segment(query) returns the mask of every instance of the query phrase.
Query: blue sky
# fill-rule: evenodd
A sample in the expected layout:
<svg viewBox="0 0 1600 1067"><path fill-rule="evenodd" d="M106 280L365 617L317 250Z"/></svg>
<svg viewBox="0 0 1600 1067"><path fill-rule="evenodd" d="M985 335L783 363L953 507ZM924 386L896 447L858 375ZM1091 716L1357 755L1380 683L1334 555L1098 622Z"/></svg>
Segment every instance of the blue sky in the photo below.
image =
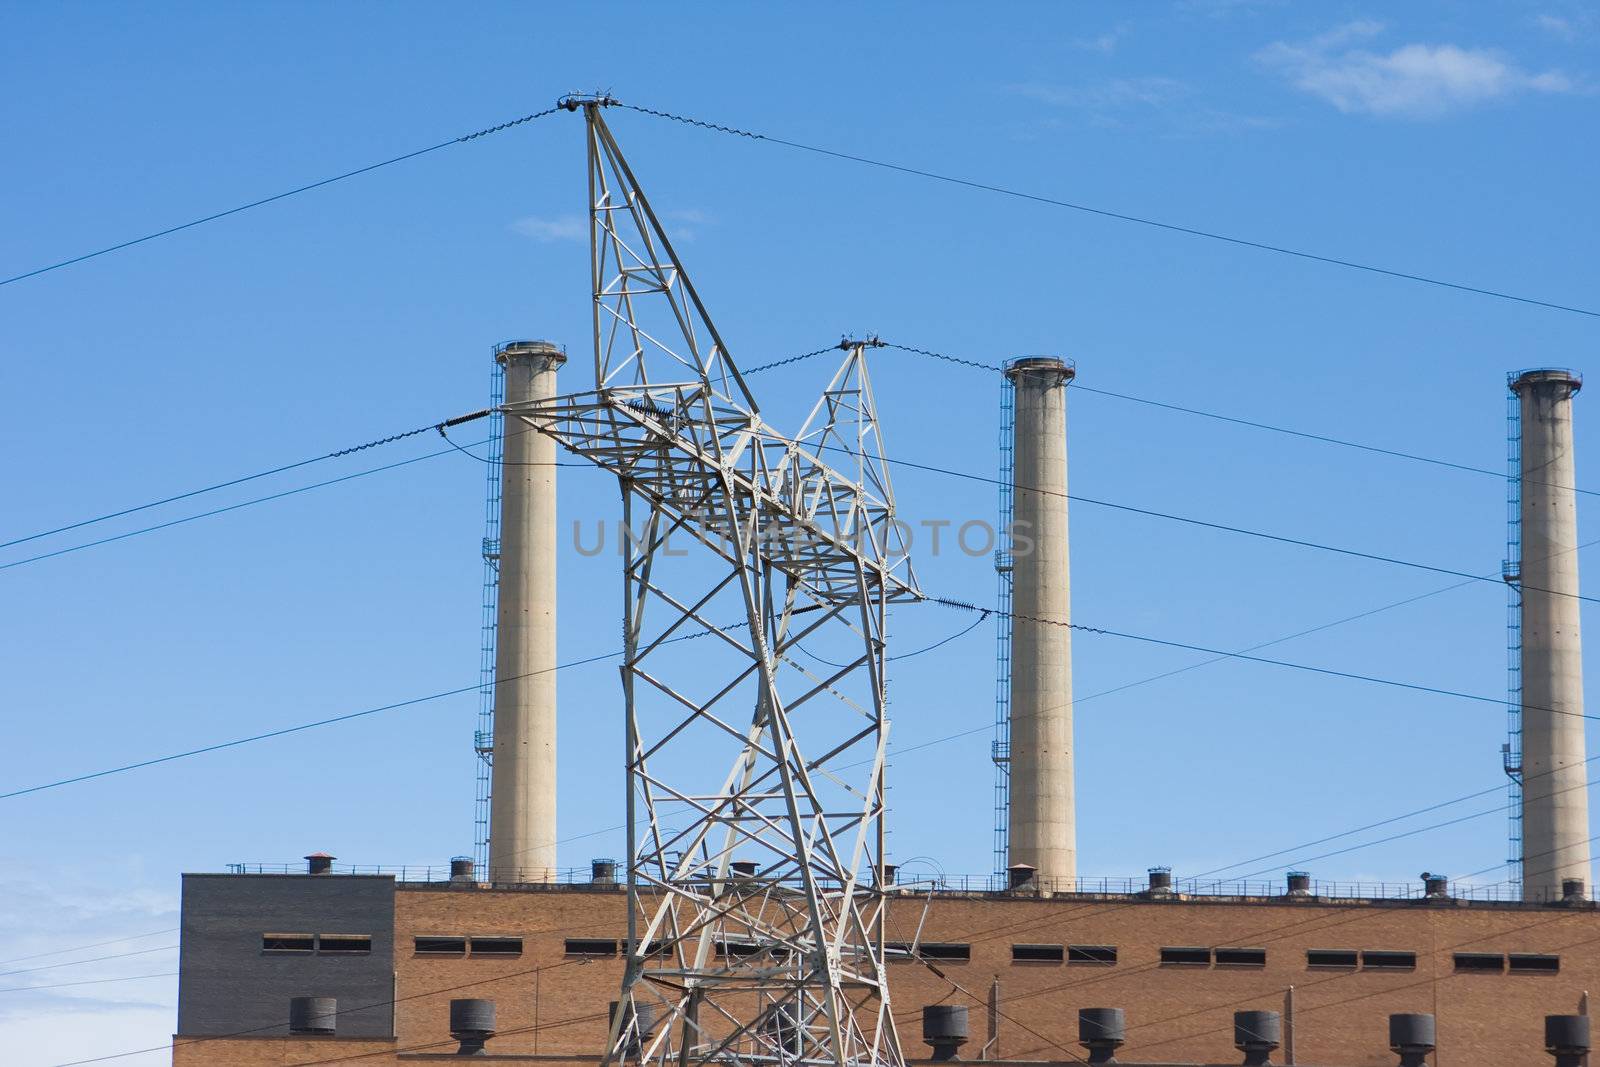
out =
<svg viewBox="0 0 1600 1067"><path fill-rule="evenodd" d="M1592 198L1600 20L1577 3L1290 4L1196 0L1163 5L1015 4L1001 17L950 5L705 7L692 17L633 6L597 28L580 8L383 6L17 5L0 8L0 81L9 164L0 175L0 273L8 275L525 114L574 89L1120 211L1587 307L1600 282ZM1504 465L1504 373L1529 365L1587 366L1595 320L1302 262L909 178L618 111L611 120L740 363L762 364L860 332L987 362L1044 351L1076 359L1082 384L1499 469ZM582 354L587 323L581 122L564 114L0 290L0 541L436 421L484 404L492 343L547 336ZM483 468L454 453L142 537L0 571L0 781L17 787L470 684L476 679ZM138 950L137 956L10 976L20 986L173 971L173 944L179 872L332 851L347 863L439 863L471 849L475 696L468 695L1 803L0 959L148 933L157 937L0 967L0 971ZM1077 716L1080 870L1110 876L1215 868L1499 783L1500 708L1233 662L1080 703ZM1357 453L1079 392L1071 406L1072 489L1093 497L1490 574L1505 553L1502 481ZM1072 512L1076 620L1211 647L1244 647L1454 584L1452 579L1080 505ZM1504 592L1483 582L1277 647L1283 658L1489 695L1504 692ZM893 857L956 873L988 870L992 814L987 732L897 755L893 767ZM885 350L873 363L889 453L978 474L995 472L998 387L992 376ZM8 993L0 1025L27 1064L163 1044L173 1027L171 977ZM620 852L620 797L616 674L603 664L561 674L563 863ZM987 625L891 674L897 749L985 726L993 714L994 633ZM1412 880L1423 869L1466 873L1505 859L1504 818L1496 814L1309 865L1320 878ZM616 559L563 556L561 658L574 660L615 646ZM1074 662L1079 698L1197 661L1188 653L1080 635ZM155 512L160 521L437 450L422 437ZM895 484L907 517L990 518L993 487L902 468ZM930 591L988 602L995 580L986 562L949 554L919 562ZM615 487L582 469L561 471L562 524L615 514ZM831 368L810 360L758 380L764 408L806 407ZM930 606L896 612L893 638L919 648L971 621ZM1577 402L1579 484L1591 485L1589 405ZM92 538L66 535L7 551L4 562ZM1492 809L1497 794L1443 815Z"/></svg>

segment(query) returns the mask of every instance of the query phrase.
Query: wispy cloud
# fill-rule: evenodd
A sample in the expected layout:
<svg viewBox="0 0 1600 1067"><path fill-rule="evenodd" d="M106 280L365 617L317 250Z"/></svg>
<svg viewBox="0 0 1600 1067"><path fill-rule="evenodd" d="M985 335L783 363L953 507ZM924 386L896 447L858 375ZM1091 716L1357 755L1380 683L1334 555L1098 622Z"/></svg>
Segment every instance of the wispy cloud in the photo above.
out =
<svg viewBox="0 0 1600 1067"><path fill-rule="evenodd" d="M512 223L511 228L514 232L540 242L581 241L586 240L588 235L588 225L579 215L549 217L525 217Z"/></svg>
<svg viewBox="0 0 1600 1067"><path fill-rule="evenodd" d="M1453 44L1404 44L1384 54L1353 46L1381 35L1383 24L1364 19L1346 24L1302 43L1276 42L1258 52L1255 59L1287 78L1295 87L1329 102L1342 112L1415 119L1433 118L1525 92L1569 93L1578 87L1561 71L1529 72L1492 50L1464 48Z"/></svg>
<svg viewBox="0 0 1600 1067"><path fill-rule="evenodd" d="M1188 83L1167 77L1147 76L1113 79L1075 86L1036 82L1009 87L1014 94L1074 113L1091 125L1107 128L1158 123L1170 132L1189 134L1228 132L1277 125L1273 121L1257 117L1234 114L1210 105Z"/></svg>
<svg viewBox="0 0 1600 1067"><path fill-rule="evenodd" d="M1127 24L1120 24L1096 35L1073 38L1067 43L1076 50L1095 52L1105 55L1112 54L1129 31Z"/></svg>
<svg viewBox="0 0 1600 1067"><path fill-rule="evenodd" d="M1600 14L1589 8L1579 7L1568 13L1547 12L1536 14L1533 19L1534 25L1550 34L1568 42L1574 42L1588 38L1600 29Z"/></svg>
<svg viewBox="0 0 1600 1067"><path fill-rule="evenodd" d="M541 243L568 242L585 242L589 236L588 221L577 214L544 217L532 216L521 218L511 224L512 231ZM709 213L696 209L683 209L662 212L661 218L670 238L676 241L693 241L702 227L714 224L714 220Z"/></svg>

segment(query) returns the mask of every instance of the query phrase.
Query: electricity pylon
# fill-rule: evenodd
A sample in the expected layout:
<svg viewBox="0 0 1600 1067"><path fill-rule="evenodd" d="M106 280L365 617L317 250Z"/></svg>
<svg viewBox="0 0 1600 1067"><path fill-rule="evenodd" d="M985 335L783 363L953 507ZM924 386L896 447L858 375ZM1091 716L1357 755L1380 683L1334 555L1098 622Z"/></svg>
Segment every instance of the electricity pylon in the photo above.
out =
<svg viewBox="0 0 1600 1067"><path fill-rule="evenodd" d="M620 1010L613 1016L606 1064L805 1063L902 1067L884 967L885 622L889 605L921 598L902 542L879 438L866 355L870 342L844 342L842 364L798 436L768 426L603 116L608 98L570 99L586 116L593 293L594 389L506 410L617 476L622 497L624 657L621 672L626 727L628 940Z"/></svg>

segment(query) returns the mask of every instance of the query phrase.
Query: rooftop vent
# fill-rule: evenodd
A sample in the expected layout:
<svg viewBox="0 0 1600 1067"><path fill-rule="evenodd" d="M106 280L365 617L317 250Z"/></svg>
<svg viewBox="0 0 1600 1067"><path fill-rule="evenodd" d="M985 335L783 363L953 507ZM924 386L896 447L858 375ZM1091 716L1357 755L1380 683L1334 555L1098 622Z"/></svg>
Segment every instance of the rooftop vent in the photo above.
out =
<svg viewBox="0 0 1600 1067"><path fill-rule="evenodd" d="M932 1048L930 1059L936 1062L956 1060L959 1048L968 1041L968 1012L966 1006L948 1005L926 1005L922 1011L923 1040Z"/></svg>
<svg viewBox="0 0 1600 1067"><path fill-rule="evenodd" d="M1164 866L1148 868L1148 884L1147 895L1153 897L1164 897L1173 895L1171 868Z"/></svg>
<svg viewBox="0 0 1600 1067"><path fill-rule="evenodd" d="M337 998L327 997L299 996L291 998L289 1006L289 1033L299 1035L334 1035L336 1031L337 1011Z"/></svg>
<svg viewBox="0 0 1600 1067"><path fill-rule="evenodd" d="M1116 1064L1115 1052L1125 1041L1126 1026L1124 1010L1119 1008L1084 1008L1079 1010L1078 1024L1079 1034L1079 1044L1089 1051L1088 1063L1093 1065Z"/></svg>
<svg viewBox="0 0 1600 1067"><path fill-rule="evenodd" d="M491 999L452 999L449 1004L449 1029L451 1036L460 1042L457 1054L464 1056L486 1056L485 1043L496 1031L496 1016L495 1001Z"/></svg>
<svg viewBox="0 0 1600 1067"><path fill-rule="evenodd" d="M730 862L730 871L735 878L744 879L751 879L756 876L758 869L758 862L747 860L736 860Z"/></svg>
<svg viewBox="0 0 1600 1067"><path fill-rule="evenodd" d="M1586 900L1586 884L1583 878L1568 878L1562 880L1562 900L1566 903L1580 903Z"/></svg>
<svg viewBox="0 0 1600 1067"><path fill-rule="evenodd" d="M1580 1067L1591 1047L1590 1030L1590 1017L1583 1015L1553 1015L1544 1017L1545 1050L1555 1057L1556 1067Z"/></svg>
<svg viewBox="0 0 1600 1067"><path fill-rule="evenodd" d="M1007 887L1011 890L1018 890L1033 886L1036 874L1036 868L1030 864L1020 863L1007 866Z"/></svg>
<svg viewBox="0 0 1600 1067"><path fill-rule="evenodd" d="M881 884L886 887L896 885L898 867L894 864L883 864L881 867Z"/></svg>
<svg viewBox="0 0 1600 1067"><path fill-rule="evenodd" d="M1436 1048L1435 1018L1432 1014L1418 1013L1397 1013L1389 1016L1389 1043L1391 1050L1400 1055L1400 1067L1424 1067L1427 1055Z"/></svg>
<svg viewBox="0 0 1600 1067"><path fill-rule="evenodd" d="M1448 899L1450 895L1448 877L1442 874L1435 874L1424 871L1421 876L1424 886L1425 897L1429 899Z"/></svg>
<svg viewBox="0 0 1600 1067"><path fill-rule="evenodd" d="M475 864L473 858L462 856L452 857L450 864L450 881L455 884L475 884Z"/></svg>
<svg viewBox="0 0 1600 1067"><path fill-rule="evenodd" d="M315 852L304 857L308 864L308 873L314 875L323 875L331 873L333 862L337 857L324 852Z"/></svg>
<svg viewBox="0 0 1600 1067"><path fill-rule="evenodd" d="M1304 898L1311 896L1311 877L1309 873L1302 871L1289 871L1287 875L1287 886L1285 896L1293 898Z"/></svg>
<svg viewBox="0 0 1600 1067"><path fill-rule="evenodd" d="M615 859L603 858L596 858L591 861L591 881L596 884L612 884L616 883L617 865Z"/></svg>
<svg viewBox="0 0 1600 1067"><path fill-rule="evenodd" d="M1245 1053L1243 1064L1247 1067L1265 1067L1270 1064L1270 1054L1281 1045L1281 1017L1277 1011L1236 1011L1234 1015L1234 1043L1236 1048Z"/></svg>

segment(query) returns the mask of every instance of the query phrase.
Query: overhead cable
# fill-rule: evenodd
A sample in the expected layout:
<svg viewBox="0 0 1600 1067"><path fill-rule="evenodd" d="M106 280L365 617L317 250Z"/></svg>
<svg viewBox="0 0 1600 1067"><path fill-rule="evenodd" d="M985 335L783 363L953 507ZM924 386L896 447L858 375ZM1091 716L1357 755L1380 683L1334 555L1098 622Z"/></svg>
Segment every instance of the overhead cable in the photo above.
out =
<svg viewBox="0 0 1600 1067"><path fill-rule="evenodd" d="M553 114L561 108L548 108L516 119L460 136L320 180L111 245L1 279L0 286L7 285L190 229L259 207L453 146L485 137Z"/></svg>
<svg viewBox="0 0 1600 1067"><path fill-rule="evenodd" d="M1035 193L813 145L636 105L617 103L628 110L742 138L763 141L806 152L976 190L1070 210L1165 231L1304 260L1552 310L1599 318L1600 311L1442 279L1435 277L1317 253L1115 211Z"/></svg>

